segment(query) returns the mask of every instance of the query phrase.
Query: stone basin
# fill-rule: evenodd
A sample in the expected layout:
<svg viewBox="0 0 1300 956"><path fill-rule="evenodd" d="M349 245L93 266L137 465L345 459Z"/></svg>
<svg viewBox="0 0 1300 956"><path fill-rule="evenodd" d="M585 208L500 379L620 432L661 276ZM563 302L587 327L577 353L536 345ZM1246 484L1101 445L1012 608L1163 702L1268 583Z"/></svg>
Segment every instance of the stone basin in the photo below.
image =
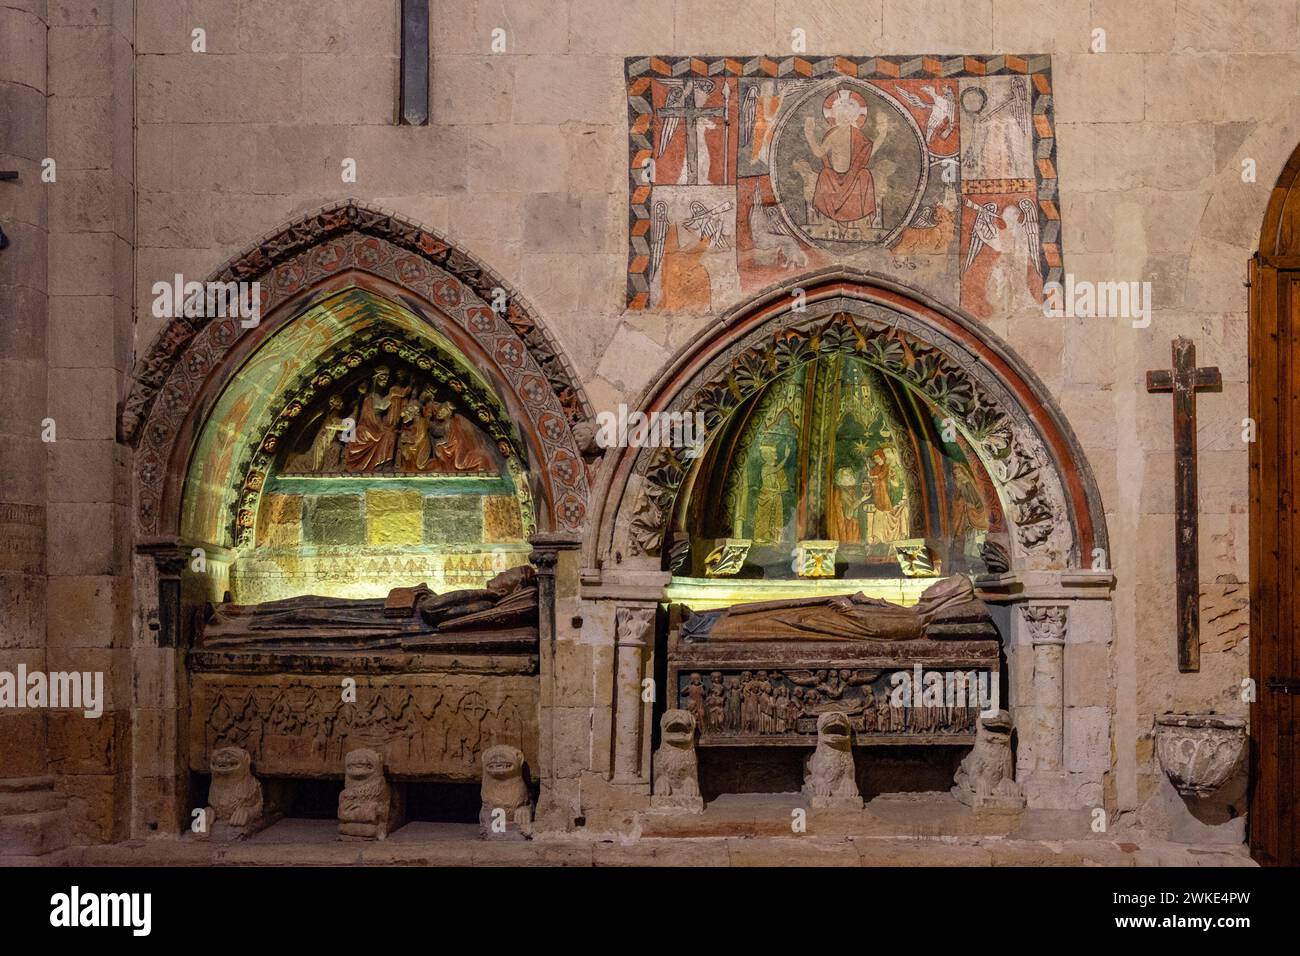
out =
<svg viewBox="0 0 1300 956"><path fill-rule="evenodd" d="M1186 796L1203 797L1214 792L1226 781L1240 760L1246 741L1246 723L1245 718L1210 714L1168 714L1155 717L1157 756L1162 767L1179 792Z"/></svg>

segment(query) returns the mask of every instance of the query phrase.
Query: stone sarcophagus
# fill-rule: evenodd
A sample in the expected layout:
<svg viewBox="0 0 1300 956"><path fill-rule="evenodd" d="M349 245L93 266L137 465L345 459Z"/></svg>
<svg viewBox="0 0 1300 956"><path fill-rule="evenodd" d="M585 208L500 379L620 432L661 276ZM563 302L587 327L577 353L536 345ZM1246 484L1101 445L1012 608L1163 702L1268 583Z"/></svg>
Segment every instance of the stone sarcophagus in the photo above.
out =
<svg viewBox="0 0 1300 956"><path fill-rule="evenodd" d="M517 748L534 767L537 756L538 659L537 590L531 568L516 568L491 580L485 589L435 595L423 587L396 589L386 598L359 600L306 597L246 606L225 604L213 609L190 656L190 766L205 773L211 751L230 746L247 750L260 777L336 778L342 775L346 755L362 747L379 753L388 776L396 780L479 781L481 753L496 744Z"/></svg>
<svg viewBox="0 0 1300 956"><path fill-rule="evenodd" d="M833 712L848 716L855 744L973 744L979 713L999 710L1000 639L989 614L965 577L956 576L939 581L924 592L915 607L903 607L862 595L801 598L734 605L720 610L694 612L682 605L672 606L668 658L669 684L674 694L669 704L694 715L702 746L814 745L820 716Z"/></svg>

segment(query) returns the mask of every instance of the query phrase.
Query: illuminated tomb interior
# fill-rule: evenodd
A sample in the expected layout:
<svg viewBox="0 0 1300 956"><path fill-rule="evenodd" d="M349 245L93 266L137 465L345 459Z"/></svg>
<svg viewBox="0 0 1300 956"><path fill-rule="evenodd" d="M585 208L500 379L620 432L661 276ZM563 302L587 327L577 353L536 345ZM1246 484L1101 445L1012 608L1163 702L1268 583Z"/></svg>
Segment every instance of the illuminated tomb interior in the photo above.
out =
<svg viewBox="0 0 1300 956"><path fill-rule="evenodd" d="M354 598L383 596L392 588L425 582L436 591L478 587L495 574L526 562L533 515L523 444L513 421L487 380L452 343L402 306L368 292L352 288L312 307L280 328L251 354L219 395L194 444L184 490L182 535L186 543L212 549L206 577L210 600L219 600L227 589L238 604L309 594Z"/></svg>
<svg viewBox="0 0 1300 956"><path fill-rule="evenodd" d="M708 579L719 587L726 578L743 590L745 582L803 579L803 584L835 587L835 581L873 579L876 583L986 570L980 551L989 535L1005 533L1005 521L995 489L981 463L955 425L916 391L851 355L823 355L794 367L753 392L708 443L687 480L687 493L679 498L675 526L690 543L689 558L675 570L679 578Z"/></svg>

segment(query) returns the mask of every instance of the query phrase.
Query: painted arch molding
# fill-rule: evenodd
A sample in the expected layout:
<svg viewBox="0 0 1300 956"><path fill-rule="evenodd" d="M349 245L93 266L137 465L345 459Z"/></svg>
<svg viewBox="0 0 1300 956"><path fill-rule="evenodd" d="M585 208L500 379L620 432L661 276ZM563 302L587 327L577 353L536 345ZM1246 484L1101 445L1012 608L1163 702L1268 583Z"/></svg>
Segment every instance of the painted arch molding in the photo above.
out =
<svg viewBox="0 0 1300 956"><path fill-rule="evenodd" d="M207 277L206 282L259 282L262 320L253 328L244 328L237 317L172 317L137 366L118 420L118 439L134 446L136 530L141 539L168 539L179 535L184 486L195 441L226 387L276 334L324 309L348 291L361 293L396 322L401 315L409 328L464 359L503 405L502 413L519 431L519 456L526 465L538 531L576 534L588 527L590 488L574 428L592 417L589 402L560 348L531 307L498 276L436 232L350 200L311 213L270 234ZM249 422L250 447L235 454L254 455L265 423ZM340 343L322 339L321 354Z"/></svg>
<svg viewBox="0 0 1300 956"><path fill-rule="evenodd" d="M1050 570L1110 565L1104 511L1087 459L1050 393L1012 349L973 318L944 307L923 294L869 273L835 268L771 290L730 312L688 344L642 395L637 407L647 412L702 413L706 443L749 396L777 376L819 354L839 352L853 355L917 392L952 422L975 450L995 484L1009 523L1012 567L1018 570ZM680 493L690 484L692 462L673 448L622 448L607 456L594 501L599 510L584 542L584 566L589 569L659 569L672 543L672 525Z"/></svg>

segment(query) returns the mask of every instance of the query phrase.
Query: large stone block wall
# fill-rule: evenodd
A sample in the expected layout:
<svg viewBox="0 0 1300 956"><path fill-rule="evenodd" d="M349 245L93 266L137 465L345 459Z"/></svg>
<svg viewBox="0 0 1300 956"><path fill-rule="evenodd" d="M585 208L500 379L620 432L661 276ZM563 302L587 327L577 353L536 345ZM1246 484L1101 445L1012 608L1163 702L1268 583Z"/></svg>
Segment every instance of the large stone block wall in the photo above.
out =
<svg viewBox="0 0 1300 956"><path fill-rule="evenodd" d="M1247 647L1238 626L1206 650L1200 675L1179 675L1175 657L1171 400L1144 391L1145 370L1168 367L1175 334L1194 338L1200 363L1222 369L1223 392L1199 396L1202 581L1247 574L1245 269L1273 179L1300 138L1296 0L820 0L688 0L612 7L602 0L459 0L434 4L431 126L396 126L398 5L390 0L153 0L51 3L48 7L49 87L26 42L0 57L0 80L48 97L49 150L60 158L60 186L49 189L49 273L23 249L44 238L44 206L0 207L15 246L0 255L0 286L17 290L17 309L50 309L48 406L60 421L60 442L49 450L50 593L88 613L51 616L49 653L112 669L115 701L131 676L123 478L124 451L112 444L112 412L131 362L158 333L149 286L178 272L198 279L291 217L349 195L438 229L488 264L530 300L568 354L597 410L631 402L665 361L734 301L698 313L626 312L627 112L622 58L641 54L788 53L794 28L805 30L810 54L1051 53L1065 268L1081 280L1151 280L1155 313L1147 329L1116 319L1048 319L1036 311L997 317L988 324L1023 356L1064 408L1097 478L1107 510L1114 572L1113 641L1071 645L1065 687L1113 713L1107 805L1132 810L1153 790L1152 717L1168 710L1246 711L1238 696ZM581 787L582 773L607 769L615 623L572 606L559 614L554 764L563 786ZM44 350L18 338L4 350L11 409L45 392ZM64 778L100 808L119 798L123 751ZM2 0L5 37L41 30L46 4ZM0 498L41 508L47 496L36 473ZM17 152L26 183L43 148L38 136ZM30 422L20 417L2 427L39 455ZM109 839L118 822L84 826L87 838ZM205 30L208 53L190 52L194 28ZM1089 52L1095 28L1105 29L1107 53ZM506 30L506 53L490 52L495 27ZM341 162L356 160L357 182L342 181ZM1258 181L1242 182L1244 160L1253 160ZM84 818L121 821L112 807ZM137 133L129 135L132 86ZM23 653L44 654L40 637Z"/></svg>
<svg viewBox="0 0 1300 956"><path fill-rule="evenodd" d="M20 665L43 671L45 665L46 597L45 580L46 501L45 450L41 442L40 400L46 389L47 250L48 203L40 178L41 160L47 155L45 106L46 86L45 32L47 12L44 3L0 5L0 168L18 171L19 180L0 184L0 225L11 243L0 255L0 443L5 448L0 476L0 670L15 672ZM0 710L0 779L32 777L47 774L46 715L34 710Z"/></svg>

